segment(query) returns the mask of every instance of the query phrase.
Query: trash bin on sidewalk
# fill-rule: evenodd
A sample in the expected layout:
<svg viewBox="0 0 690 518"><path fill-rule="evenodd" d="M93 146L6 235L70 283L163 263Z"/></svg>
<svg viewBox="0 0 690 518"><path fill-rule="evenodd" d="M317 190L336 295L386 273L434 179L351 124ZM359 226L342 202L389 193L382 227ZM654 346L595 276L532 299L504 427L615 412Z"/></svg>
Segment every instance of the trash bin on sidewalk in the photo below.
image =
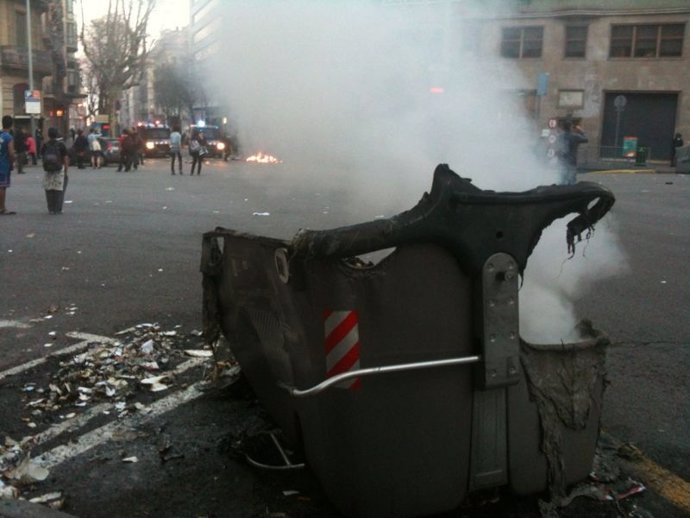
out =
<svg viewBox="0 0 690 518"><path fill-rule="evenodd" d="M648 147L644 146L638 146L636 153L635 160L635 166L646 166L649 151Z"/></svg>
<svg viewBox="0 0 690 518"><path fill-rule="evenodd" d="M518 280L543 229L556 219L575 213L566 233L569 248L609 210L615 200L609 190L586 181L575 185L542 187L521 193L484 192L442 165L435 170L432 188L415 207L391 218L331 230L299 232L290 242L220 228L204 235L202 257L205 336L212 343L222 332L260 400L293 444L302 446L310 466L333 502L347 516L394 517L426 515L455 509L470 491L507 485L520 494L552 489L553 495L562 492L562 486L583 479L589 473L597 437L603 386L603 337L593 332L580 343L552 347L527 344L519 340ZM395 250L375 265L362 260L361 254L390 249ZM565 393L552 378L560 372L573 378L573 392Z"/></svg>
<svg viewBox="0 0 690 518"><path fill-rule="evenodd" d="M690 173L690 145L686 145L678 148L676 148L676 173Z"/></svg>

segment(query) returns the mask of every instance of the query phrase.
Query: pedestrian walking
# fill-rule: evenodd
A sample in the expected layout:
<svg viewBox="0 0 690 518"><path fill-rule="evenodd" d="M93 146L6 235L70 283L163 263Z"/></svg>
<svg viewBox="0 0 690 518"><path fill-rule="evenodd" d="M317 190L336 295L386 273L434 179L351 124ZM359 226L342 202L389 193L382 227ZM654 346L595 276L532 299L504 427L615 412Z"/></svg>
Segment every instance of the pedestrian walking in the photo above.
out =
<svg viewBox="0 0 690 518"><path fill-rule="evenodd" d="M117 171L119 172L124 169L125 172L129 172L132 166L135 153L136 153L134 140L129 129L124 129L122 134L119 138L120 146L120 162Z"/></svg>
<svg viewBox="0 0 690 518"><path fill-rule="evenodd" d="M683 146L684 142L681 133L676 133L672 141L671 152L671 161L670 165L675 167L677 158L677 149Z"/></svg>
<svg viewBox="0 0 690 518"><path fill-rule="evenodd" d="M46 195L47 208L50 214L61 214L63 206L64 198L68 182L68 172L69 160L66 146L61 142L57 140L58 136L57 129L51 127L48 131L48 139L44 144L41 151L44 172L43 185Z"/></svg>
<svg viewBox="0 0 690 518"><path fill-rule="evenodd" d="M175 125L170 135L170 151L171 161L170 166L172 175L175 175L175 162L177 157L178 165L178 170L180 175L183 175L183 168L181 151L182 145L182 137L179 125Z"/></svg>
<svg viewBox="0 0 690 518"><path fill-rule="evenodd" d="M207 142L202 131L197 133L193 133L189 143L189 151L192 158L192 162L190 175L194 175L195 165L197 168L197 175L200 175L202 166L203 159L208 152L207 149Z"/></svg>
<svg viewBox="0 0 690 518"><path fill-rule="evenodd" d="M233 152L233 145L232 138L225 131L220 140L224 143L223 156L224 161L228 161L229 158Z"/></svg>
<svg viewBox="0 0 690 518"><path fill-rule="evenodd" d="M133 144L132 160L131 160L133 168L138 171L138 165L144 165L144 152L145 144L143 139L140 133L136 127L132 127L130 134Z"/></svg>
<svg viewBox="0 0 690 518"><path fill-rule="evenodd" d="M37 149L36 142L34 138L31 134L28 134L26 138L27 150L28 155L31 159L32 165L37 165Z"/></svg>
<svg viewBox="0 0 690 518"><path fill-rule="evenodd" d="M83 129L77 129L77 134L72 148L74 153L78 169L84 169L87 158L87 153L89 149L89 143L87 138L84 134Z"/></svg>
<svg viewBox="0 0 690 518"><path fill-rule="evenodd" d="M562 179L561 183L565 185L573 185L576 183L577 161L577 154L579 145L588 142L586 135L579 125L574 126L570 120L566 120L561 123L561 133L559 137L557 154L559 161L561 171Z"/></svg>
<svg viewBox="0 0 690 518"><path fill-rule="evenodd" d="M35 140L37 153L37 157L40 158L40 151L42 147L43 141L43 136L42 131L40 127L37 127L35 131Z"/></svg>
<svg viewBox="0 0 690 518"><path fill-rule="evenodd" d="M91 156L91 167L100 169L101 165L101 160L102 152L101 145L99 139L99 135L96 133L94 128L91 128L89 134L87 138L89 144L89 148Z"/></svg>
<svg viewBox="0 0 690 518"><path fill-rule="evenodd" d="M2 116L2 130L0 133L0 215L13 215L17 213L6 208L6 190L11 186L11 173L15 159L14 143L14 139L10 132L13 124L13 118L8 115Z"/></svg>
<svg viewBox="0 0 690 518"><path fill-rule="evenodd" d="M21 128L16 131L14 139L14 144L16 167L18 174L24 174L24 166L27 160L27 150L26 135Z"/></svg>

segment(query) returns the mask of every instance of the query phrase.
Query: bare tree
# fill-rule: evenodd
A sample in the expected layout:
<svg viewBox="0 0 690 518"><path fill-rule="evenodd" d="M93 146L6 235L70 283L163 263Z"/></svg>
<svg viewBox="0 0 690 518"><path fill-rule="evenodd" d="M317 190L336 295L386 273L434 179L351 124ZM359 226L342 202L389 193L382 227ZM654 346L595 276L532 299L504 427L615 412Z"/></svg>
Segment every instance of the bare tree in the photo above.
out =
<svg viewBox="0 0 690 518"><path fill-rule="evenodd" d="M157 102L165 115L169 118L175 117L180 119L185 111L191 117L193 113L193 106L203 95L203 88L193 82L189 69L178 63L167 62L159 65L155 70L154 90Z"/></svg>
<svg viewBox="0 0 690 518"><path fill-rule="evenodd" d="M89 117L92 117L98 113L98 104L99 100L98 93L98 79L95 74L93 74L90 67L88 64L82 66L82 81L86 91L86 103L87 113Z"/></svg>
<svg viewBox="0 0 690 518"><path fill-rule="evenodd" d="M89 63L90 72L93 76L92 81L95 83L98 97L98 113L110 115L111 125L115 123L113 119L115 112L115 103L120 99L122 92L138 84L144 72L149 51L147 47L147 27L150 16L155 6L155 0L108 0L108 11L106 16L93 21L87 29L82 27L81 39L85 55Z"/></svg>

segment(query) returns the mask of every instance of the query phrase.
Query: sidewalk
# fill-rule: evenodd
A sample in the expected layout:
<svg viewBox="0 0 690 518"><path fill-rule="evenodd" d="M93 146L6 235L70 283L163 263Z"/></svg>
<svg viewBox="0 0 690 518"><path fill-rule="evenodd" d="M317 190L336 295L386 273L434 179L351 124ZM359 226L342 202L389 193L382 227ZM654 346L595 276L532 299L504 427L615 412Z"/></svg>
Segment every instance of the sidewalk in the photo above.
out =
<svg viewBox="0 0 690 518"><path fill-rule="evenodd" d="M603 161L592 161L582 164L578 172L583 173L614 174L678 174L675 167L666 162L651 161L642 166L635 165L635 162L615 161Z"/></svg>

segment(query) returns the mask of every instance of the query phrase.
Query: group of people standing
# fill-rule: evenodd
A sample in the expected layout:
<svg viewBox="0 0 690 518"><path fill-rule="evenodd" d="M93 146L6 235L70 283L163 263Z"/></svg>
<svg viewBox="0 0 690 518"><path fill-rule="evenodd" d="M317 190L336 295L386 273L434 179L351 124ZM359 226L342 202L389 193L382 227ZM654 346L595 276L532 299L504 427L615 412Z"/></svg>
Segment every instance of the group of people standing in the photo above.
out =
<svg viewBox="0 0 690 518"><path fill-rule="evenodd" d="M119 172L123 171L128 172L133 169L137 170L139 165L144 165L144 150L145 144L143 139L135 127L129 129L125 128L118 139L120 146L120 159L117 171Z"/></svg>
<svg viewBox="0 0 690 518"><path fill-rule="evenodd" d="M58 214L62 213L64 197L68 182L68 174L69 162L67 149L64 143L58 140L58 133L56 128L49 128L48 133L49 139L38 148L43 161L44 176L42 184L45 191L48 210L50 214ZM18 174L23 173L23 162L26 158L19 153L31 153L28 146L24 148L27 138L21 130L12 131L14 122L11 116L7 115L2 117L2 130L0 134L0 215L12 215L17 213L8 209L6 205L6 193L11 184L11 175L16 161Z"/></svg>
<svg viewBox="0 0 690 518"><path fill-rule="evenodd" d="M48 139L44 142L39 128L34 137L20 129L13 130L14 119L10 115L2 117L2 131L0 135L0 215L16 214L6 208L6 192L11 183L11 172L16 168L18 174L24 174L24 165L30 158L34 166L41 157L44 171L43 185L46 195L48 210L51 214L61 214L63 205L64 197L68 182L69 156L67 147L59 136L56 128L49 128ZM200 175L204 159L208 153L208 143L202 130L194 130L188 138L183 138L179 125L175 125L170 136L171 175L183 174L182 147L186 143L192 160L190 175ZM86 135L83 129L79 129L68 134L77 168L82 169L90 162L93 168L101 168L103 156L99 134L92 128ZM144 163L144 141L135 128L124 130L119 138L120 146L120 162L117 171L129 171Z"/></svg>
<svg viewBox="0 0 690 518"><path fill-rule="evenodd" d="M197 176L201 174L203 159L208 153L208 143L204 136L203 131L194 131L189 139L188 144L189 153L192 160L190 176L194 176L195 168ZM170 137L170 154L171 160L170 164L171 170L171 174L175 176L175 163L178 162L178 174L183 175L182 151L183 139L179 125L174 125Z"/></svg>
<svg viewBox="0 0 690 518"><path fill-rule="evenodd" d="M31 160L32 165L36 165L39 157L39 152L42 141L42 134L40 128L36 128L36 137L29 133L20 128L15 131L10 132L14 138L15 163L18 174L23 174L25 165Z"/></svg>

